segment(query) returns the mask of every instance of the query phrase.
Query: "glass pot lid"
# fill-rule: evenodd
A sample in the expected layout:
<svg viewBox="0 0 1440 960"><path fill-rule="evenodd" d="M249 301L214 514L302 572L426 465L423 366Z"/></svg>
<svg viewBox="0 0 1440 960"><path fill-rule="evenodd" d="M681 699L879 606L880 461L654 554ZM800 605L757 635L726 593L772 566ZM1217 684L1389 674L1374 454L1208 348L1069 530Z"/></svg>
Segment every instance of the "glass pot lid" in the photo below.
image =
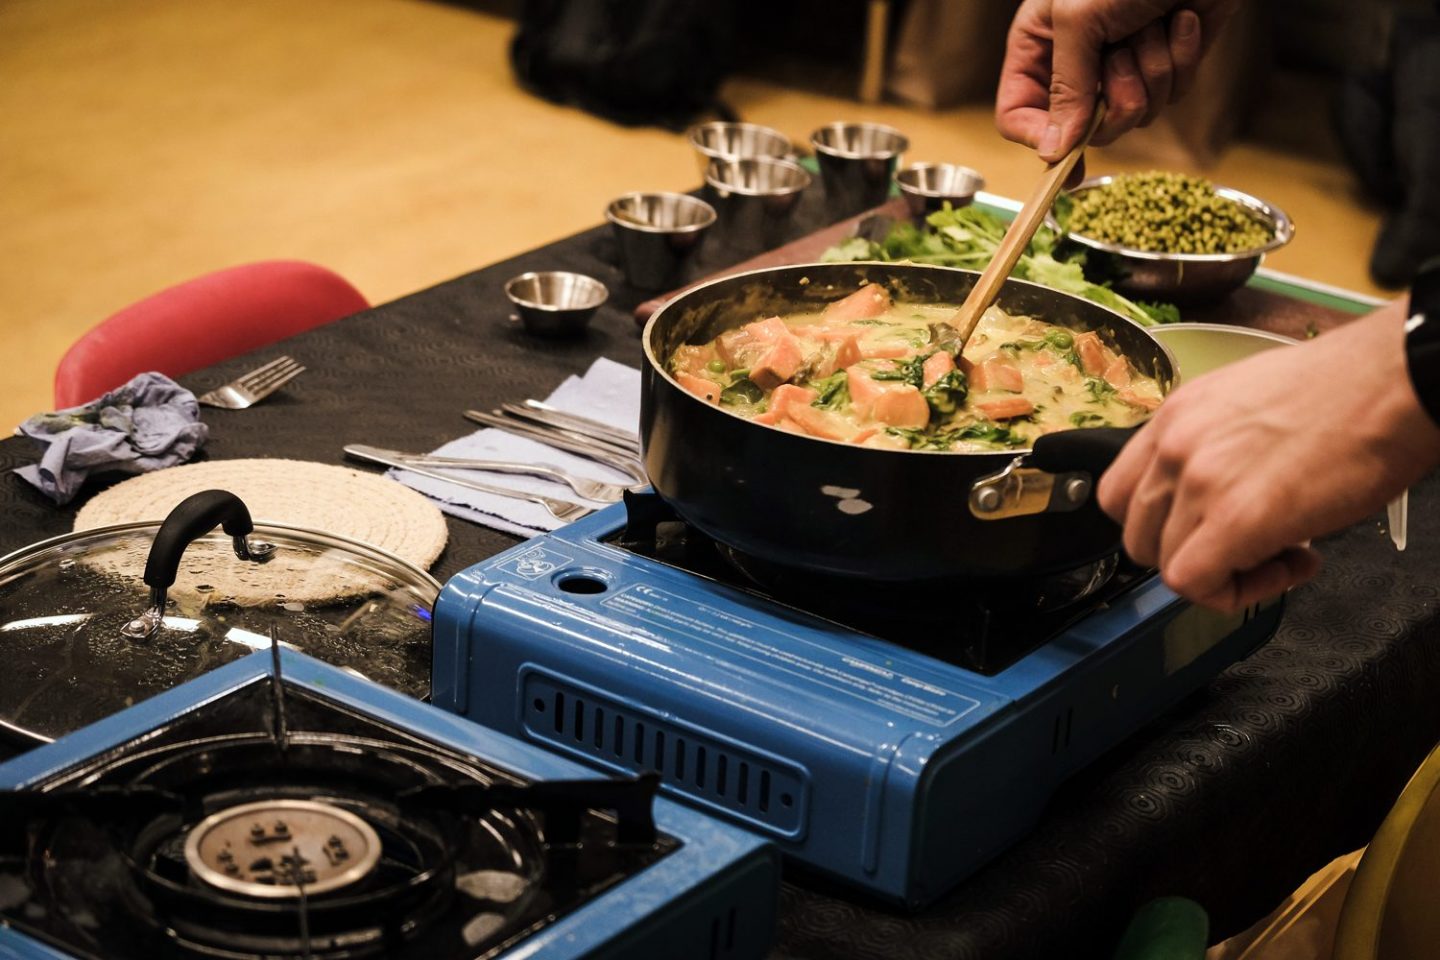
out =
<svg viewBox="0 0 1440 960"><path fill-rule="evenodd" d="M243 502L226 491L211 490L187 498L161 523L130 523L80 532L44 541L0 559L0 734L22 749L54 739L236 659L269 648L272 630L279 643L420 699L429 696L431 668L431 611L441 585L413 564L359 541L279 524L253 524Z"/></svg>

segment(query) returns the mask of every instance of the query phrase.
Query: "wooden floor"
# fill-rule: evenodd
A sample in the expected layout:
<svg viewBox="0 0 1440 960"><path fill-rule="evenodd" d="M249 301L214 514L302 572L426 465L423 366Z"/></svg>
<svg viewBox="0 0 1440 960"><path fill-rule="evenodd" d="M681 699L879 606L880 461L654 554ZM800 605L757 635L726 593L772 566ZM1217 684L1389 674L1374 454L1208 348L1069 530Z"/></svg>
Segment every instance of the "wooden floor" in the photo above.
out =
<svg viewBox="0 0 1440 960"><path fill-rule="evenodd" d="M350 278L373 301L384 301L592 225L610 197L632 189L688 189L697 182L697 167L680 134L622 128L530 98L514 85L505 56L511 23L472 10L413 0L5 0L0 13L0 354L5 366L0 423L7 426L49 405L54 364L74 338L111 312L164 286L210 270L256 259L293 256L326 264ZM1363 269L1379 219L1355 200L1350 176L1335 163L1244 144L1231 149L1210 176L1285 206L1299 225L1298 239L1268 265L1356 290L1373 291ZM1026 151L999 140L985 105L941 112L877 106L741 79L729 83L725 96L745 118L776 126L801 142L814 126L837 119L877 119L902 128L912 139L910 158L959 161L983 170L996 193L1026 193L1040 167ZM1099 152L1089 159L1092 172L1117 168Z"/></svg>

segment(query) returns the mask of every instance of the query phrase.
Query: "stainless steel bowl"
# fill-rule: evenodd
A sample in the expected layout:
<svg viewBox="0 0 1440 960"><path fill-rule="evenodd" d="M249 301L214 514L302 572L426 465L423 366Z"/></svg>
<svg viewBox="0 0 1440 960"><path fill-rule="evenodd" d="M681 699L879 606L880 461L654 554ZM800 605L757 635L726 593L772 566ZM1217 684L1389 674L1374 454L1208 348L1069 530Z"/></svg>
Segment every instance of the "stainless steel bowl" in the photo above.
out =
<svg viewBox="0 0 1440 960"><path fill-rule="evenodd" d="M738 253L758 252L784 242L790 215L803 192L813 182L810 173L793 161L765 157L734 160L715 160L709 164L706 174L707 191L717 209L721 231L728 246Z"/></svg>
<svg viewBox="0 0 1440 960"><path fill-rule="evenodd" d="M1239 204L1271 231L1271 242L1252 250L1218 254L1187 254L1146 251L1103 242L1075 232L1067 232L1067 239L1095 251L1100 251L1114 258L1118 269L1114 287L1122 293L1144 298L1193 303L1217 300L1246 283L1260 264L1265 254L1286 245L1294 237L1294 226L1283 210L1258 198L1228 187L1216 187L1217 195ZM1077 197L1087 190L1108 184L1114 176L1090 178L1069 192Z"/></svg>
<svg viewBox="0 0 1440 960"><path fill-rule="evenodd" d="M895 178L911 214L917 217L941 209L947 201L954 209L970 204L976 193L984 188L985 180L979 172L969 167L945 163L917 163L909 166L897 173Z"/></svg>
<svg viewBox="0 0 1440 960"><path fill-rule="evenodd" d="M827 205L833 215L844 217L879 206L887 200L900 156L909 146L908 137L892 127L874 123L832 123L813 130L810 139L825 185Z"/></svg>
<svg viewBox="0 0 1440 960"><path fill-rule="evenodd" d="M679 281L685 264L701 246L706 232L717 220L715 208L704 201L686 194L661 192L637 193L625 194L607 206L606 217L611 224L619 249L621 265L629 285L646 290L668 289Z"/></svg>
<svg viewBox="0 0 1440 960"><path fill-rule="evenodd" d="M574 336L583 332L596 311L608 298L608 290L600 281L583 274L559 271L545 272L528 272L511 279L505 286L506 295L514 305L527 331L542 336Z"/></svg>
<svg viewBox="0 0 1440 960"><path fill-rule="evenodd" d="M761 157L786 158L792 153L791 140L775 129L752 123L718 121L692 126L688 132L688 139L696 150L702 176L712 160L734 160Z"/></svg>
<svg viewBox="0 0 1440 960"><path fill-rule="evenodd" d="M1176 323L1158 325L1149 329L1150 333L1170 350L1176 361L1180 380L1189 380L1223 366L1280 346L1295 345L1297 341L1289 337L1268 331L1245 327L1204 323Z"/></svg>
<svg viewBox="0 0 1440 960"><path fill-rule="evenodd" d="M706 171L706 183L716 197L725 200L735 197L757 198L768 211L784 213L793 208L801 193L812 181L811 174L798 164L789 160L763 157L710 161Z"/></svg>

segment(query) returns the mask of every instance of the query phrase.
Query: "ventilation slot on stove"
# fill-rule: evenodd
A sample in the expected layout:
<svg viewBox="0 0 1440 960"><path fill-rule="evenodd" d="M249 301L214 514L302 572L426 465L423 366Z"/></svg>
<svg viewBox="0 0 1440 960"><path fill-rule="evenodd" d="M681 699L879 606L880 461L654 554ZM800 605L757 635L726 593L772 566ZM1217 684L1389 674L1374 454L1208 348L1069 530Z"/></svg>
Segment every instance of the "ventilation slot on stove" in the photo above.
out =
<svg viewBox="0 0 1440 960"><path fill-rule="evenodd" d="M1052 754L1058 754L1069 747L1072 733L1074 708L1069 706L1062 712L1056 714L1053 722L1052 735Z"/></svg>
<svg viewBox="0 0 1440 960"><path fill-rule="evenodd" d="M794 768L669 719L665 719L532 672L526 677L524 702L529 705L524 722L526 733L532 738L604 766L635 771L652 770L660 774L667 789L781 835L794 837L800 830L804 775Z"/></svg>
<svg viewBox="0 0 1440 960"><path fill-rule="evenodd" d="M718 914L711 919L709 960L722 960L734 954L737 914L737 908L732 907L723 914Z"/></svg>

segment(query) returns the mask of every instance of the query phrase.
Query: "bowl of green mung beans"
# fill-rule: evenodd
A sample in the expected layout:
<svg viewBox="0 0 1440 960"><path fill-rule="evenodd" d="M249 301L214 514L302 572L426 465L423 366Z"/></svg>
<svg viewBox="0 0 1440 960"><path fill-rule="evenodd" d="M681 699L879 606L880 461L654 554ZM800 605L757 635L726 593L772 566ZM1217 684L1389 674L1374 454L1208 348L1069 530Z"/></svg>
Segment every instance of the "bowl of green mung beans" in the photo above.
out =
<svg viewBox="0 0 1440 960"><path fill-rule="evenodd" d="M1291 241L1294 225L1281 209L1251 195L1186 174L1154 171L1092 178L1067 192L1055 211L1068 241L1087 248L1087 273L1096 272L1125 295L1192 303L1217 300L1247 282L1265 255Z"/></svg>

